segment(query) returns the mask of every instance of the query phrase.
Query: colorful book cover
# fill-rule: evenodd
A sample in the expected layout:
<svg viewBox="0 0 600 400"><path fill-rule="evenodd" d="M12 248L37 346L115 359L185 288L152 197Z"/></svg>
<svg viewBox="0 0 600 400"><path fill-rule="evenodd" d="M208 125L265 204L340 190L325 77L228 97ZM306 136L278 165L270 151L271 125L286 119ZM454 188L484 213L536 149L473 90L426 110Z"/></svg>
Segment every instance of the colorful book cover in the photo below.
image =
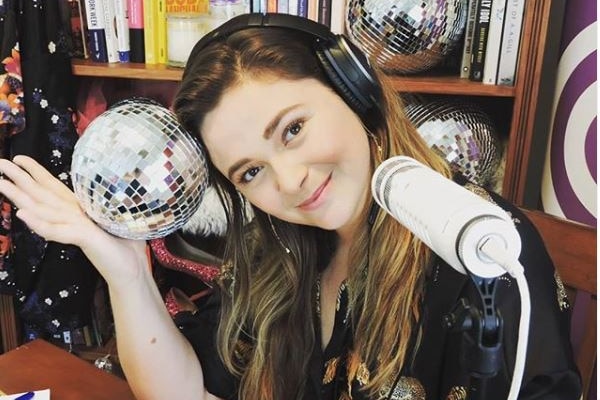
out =
<svg viewBox="0 0 600 400"><path fill-rule="evenodd" d="M158 32L156 22L157 9L158 9L156 0L143 0L143 11L144 33L145 64L158 64Z"/></svg>
<svg viewBox="0 0 600 400"><path fill-rule="evenodd" d="M130 49L130 61L136 63L145 63L144 34L143 0L128 0L128 18Z"/></svg>
<svg viewBox="0 0 600 400"><path fill-rule="evenodd" d="M158 64L166 64L168 60L167 53L167 21L166 0L156 0L157 8L155 16L156 20L157 40L157 44Z"/></svg>

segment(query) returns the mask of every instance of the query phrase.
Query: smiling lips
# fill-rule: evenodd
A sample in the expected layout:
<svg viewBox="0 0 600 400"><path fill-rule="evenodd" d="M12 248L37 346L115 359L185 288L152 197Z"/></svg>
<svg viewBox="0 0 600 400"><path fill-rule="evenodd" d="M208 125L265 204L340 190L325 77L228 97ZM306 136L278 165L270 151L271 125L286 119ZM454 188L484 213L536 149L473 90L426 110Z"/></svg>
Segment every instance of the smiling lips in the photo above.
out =
<svg viewBox="0 0 600 400"><path fill-rule="evenodd" d="M313 193L309 198L296 207L306 210L310 210L315 208L319 205L318 201L321 195L329 183L331 179L331 173L327 178Z"/></svg>

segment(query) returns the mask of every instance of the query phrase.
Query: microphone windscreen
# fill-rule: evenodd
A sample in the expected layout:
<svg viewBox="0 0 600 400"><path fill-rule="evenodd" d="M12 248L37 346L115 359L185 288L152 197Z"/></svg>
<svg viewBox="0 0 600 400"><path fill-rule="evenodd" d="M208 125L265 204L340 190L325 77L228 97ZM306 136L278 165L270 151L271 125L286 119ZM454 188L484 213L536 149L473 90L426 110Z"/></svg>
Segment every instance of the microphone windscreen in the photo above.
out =
<svg viewBox="0 0 600 400"><path fill-rule="evenodd" d="M172 112L153 100L141 98L133 98L119 102L93 120L76 143L72 157L71 176L74 192L82 208L101 228L117 236L132 239L148 240L166 236L183 226L197 210L208 182L208 173L205 155L199 143L180 125Z"/></svg>

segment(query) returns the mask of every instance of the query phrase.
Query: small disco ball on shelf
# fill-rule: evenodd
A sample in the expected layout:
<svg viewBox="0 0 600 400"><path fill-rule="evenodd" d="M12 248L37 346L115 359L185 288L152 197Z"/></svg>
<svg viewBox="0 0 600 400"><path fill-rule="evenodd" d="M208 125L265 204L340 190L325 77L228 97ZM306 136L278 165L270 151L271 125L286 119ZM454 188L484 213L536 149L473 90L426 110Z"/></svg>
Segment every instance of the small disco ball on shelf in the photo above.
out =
<svg viewBox="0 0 600 400"><path fill-rule="evenodd" d="M444 157L454 171L459 172L471 181L489 189L495 189L503 152L503 144L490 117L478 106L465 100L455 99L445 99L428 101L414 101L407 104L405 109L407 116L428 145Z"/></svg>
<svg viewBox="0 0 600 400"><path fill-rule="evenodd" d="M132 98L117 103L92 121L76 144L72 158L71 173L74 192L83 210L102 228L112 234L123 238L148 240L166 236L183 226L197 210L208 181L206 159L198 142L181 127L171 111L154 101L142 98Z"/></svg>
<svg viewBox="0 0 600 400"><path fill-rule="evenodd" d="M347 31L350 38L357 45L387 73L414 73L428 70L437 65L460 44L467 17L467 0L349 0L347 11Z"/></svg>

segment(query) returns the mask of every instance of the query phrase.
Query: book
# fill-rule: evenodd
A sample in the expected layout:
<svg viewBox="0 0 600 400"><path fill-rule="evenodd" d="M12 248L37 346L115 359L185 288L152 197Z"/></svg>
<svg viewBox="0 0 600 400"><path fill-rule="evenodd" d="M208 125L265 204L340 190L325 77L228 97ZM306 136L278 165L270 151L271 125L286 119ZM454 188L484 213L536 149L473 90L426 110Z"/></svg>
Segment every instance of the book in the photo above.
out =
<svg viewBox="0 0 600 400"><path fill-rule="evenodd" d="M144 44L145 64L158 64L158 35L156 24L155 15L157 12L157 5L156 0L143 0L143 12L144 34Z"/></svg>
<svg viewBox="0 0 600 400"><path fill-rule="evenodd" d="M469 78L473 38L474 28L476 17L477 8L478 0L469 0L468 4L467 15L467 19L465 29L461 62L460 74L460 78Z"/></svg>
<svg viewBox="0 0 600 400"><path fill-rule="evenodd" d="M105 36L106 46L107 59L109 63L117 62L119 61L118 50L118 44L115 20L116 16L115 11L115 4L113 0L98 0L102 5L104 12L105 27L104 32Z"/></svg>
<svg viewBox="0 0 600 400"><path fill-rule="evenodd" d="M72 56L76 58L85 59L89 58L88 46L86 36L86 28L85 19L80 1L81 0L68 0L69 12L69 22L72 46Z"/></svg>
<svg viewBox="0 0 600 400"><path fill-rule="evenodd" d="M289 0L288 9L288 13L292 15L298 15L298 0Z"/></svg>
<svg viewBox="0 0 600 400"><path fill-rule="evenodd" d="M307 0L307 18L312 20L314 21L318 21L319 9L319 3L318 5L319 0Z"/></svg>
<svg viewBox="0 0 600 400"><path fill-rule="evenodd" d="M501 85L514 85L521 37L525 0L507 0L502 37L500 48L500 56L496 84Z"/></svg>
<svg viewBox="0 0 600 400"><path fill-rule="evenodd" d="M486 54L484 63L482 83L495 85L498 68L503 25L505 10L506 0L493 0L491 10L489 29L486 48Z"/></svg>
<svg viewBox="0 0 600 400"><path fill-rule="evenodd" d="M331 23L331 0L316 0L314 1L318 1L318 14L317 21L329 27L330 27Z"/></svg>
<svg viewBox="0 0 600 400"><path fill-rule="evenodd" d="M144 48L144 31L143 8L143 0L128 0L128 19L130 54L130 61L136 63L145 63Z"/></svg>
<svg viewBox="0 0 600 400"><path fill-rule="evenodd" d="M333 33L340 34L344 34L346 29L346 5L344 1L332 1L331 6L331 19L330 28Z"/></svg>
<svg viewBox="0 0 600 400"><path fill-rule="evenodd" d="M267 7L266 11L269 13L276 13L277 11L277 5L278 1L276 0L267 0Z"/></svg>
<svg viewBox="0 0 600 400"><path fill-rule="evenodd" d="M277 0L277 12L279 13L283 13L288 14L289 12L289 1L287 0Z"/></svg>
<svg viewBox="0 0 600 400"><path fill-rule="evenodd" d="M116 29L118 58L119 62L130 62L130 42L129 33L128 0L113 0L115 8L115 23Z"/></svg>
<svg viewBox="0 0 600 400"><path fill-rule="evenodd" d="M483 69L485 58L491 10L491 6L492 0L479 0L478 2L475 22L471 55L471 59L469 75L469 79L473 81L477 81L481 82L483 78Z"/></svg>
<svg viewBox="0 0 600 400"><path fill-rule="evenodd" d="M167 51L167 21L166 0L155 0L157 7L155 17L156 25L155 23L155 28L157 31L157 44L158 64L166 64L168 60Z"/></svg>
<svg viewBox="0 0 600 400"><path fill-rule="evenodd" d="M90 60L97 62L108 62L108 60L105 33L104 34L105 26L104 8L100 0L84 0L84 6L88 35L88 40L90 52Z"/></svg>
<svg viewBox="0 0 600 400"><path fill-rule="evenodd" d="M298 0L298 6L297 15L306 18L308 15L308 0Z"/></svg>

